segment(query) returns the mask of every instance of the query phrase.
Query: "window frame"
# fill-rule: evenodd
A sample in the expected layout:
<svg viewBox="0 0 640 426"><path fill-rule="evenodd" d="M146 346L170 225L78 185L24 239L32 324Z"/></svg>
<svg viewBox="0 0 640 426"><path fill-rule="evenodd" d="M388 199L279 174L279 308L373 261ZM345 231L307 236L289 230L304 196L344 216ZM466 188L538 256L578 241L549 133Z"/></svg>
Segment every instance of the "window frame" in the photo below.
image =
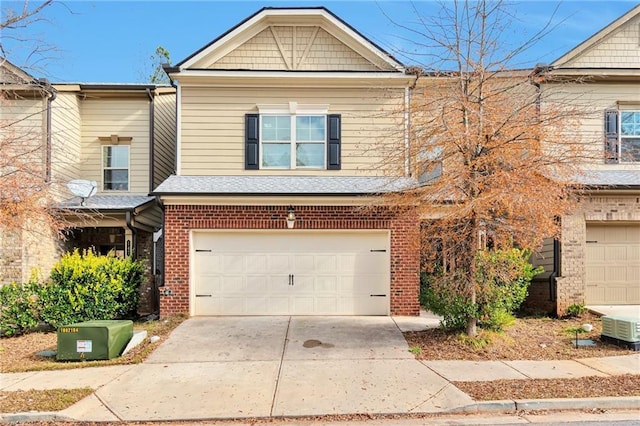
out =
<svg viewBox="0 0 640 426"><path fill-rule="evenodd" d="M130 192L131 186L131 166L130 168L131 160L131 149L130 145L116 144L105 144L101 146L101 153L102 158L101 164L102 172L101 176L102 182L102 192ZM107 185L105 172L109 170L127 170L127 176L126 189L107 189L106 186ZM106 157L108 148L126 148L127 152L127 162L126 167L119 166L117 167L112 167L105 165Z"/></svg>
<svg viewBox="0 0 640 426"><path fill-rule="evenodd" d="M260 170L326 170L328 159L327 149L328 145L327 136L329 131L328 118L328 105L298 105L297 102L289 102L289 105L258 105L259 119L258 124L259 128L258 149L259 155L258 162ZM285 117L289 117L289 140L285 142L273 141L265 141L263 123L264 117ZM323 125L323 136L322 140L299 141L297 138L297 122L298 117L321 117ZM264 156L264 144L289 144L289 166L267 166L263 164ZM321 165L313 166L297 166L297 150L298 144L322 144L322 148L323 160Z"/></svg>
<svg viewBox="0 0 640 426"><path fill-rule="evenodd" d="M632 161L625 161L623 154L623 144L626 139L635 139L640 140L640 132L636 134L629 135L625 135L623 131L623 114L628 113L637 114L640 118L640 109L634 109L619 109L618 126L619 131L618 138L618 153L617 151L618 159L618 164L635 164L640 163L640 158L636 159Z"/></svg>

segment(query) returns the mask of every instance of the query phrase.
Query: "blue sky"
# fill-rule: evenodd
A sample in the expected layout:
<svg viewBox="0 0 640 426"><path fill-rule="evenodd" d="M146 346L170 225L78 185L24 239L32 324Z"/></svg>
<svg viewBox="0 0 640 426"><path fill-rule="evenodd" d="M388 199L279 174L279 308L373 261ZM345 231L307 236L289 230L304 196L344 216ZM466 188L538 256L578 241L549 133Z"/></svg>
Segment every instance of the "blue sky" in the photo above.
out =
<svg viewBox="0 0 640 426"><path fill-rule="evenodd" d="M415 49L407 40L408 35L388 19L409 26L416 22L415 7L423 17L433 15L440 6L434 1L416 0L412 3L400 0L356 1L309 1L305 0L260 2L254 1L162 1L71 1L55 4L46 9L43 16L47 19L12 34L18 37L43 40L56 49L39 65L28 70L37 77L46 77L55 82L147 82L151 71L150 56L159 44L169 50L173 64L179 62L264 6L295 7L325 6L370 39L407 64L411 64L412 60L398 52ZM637 1L537 1L512 2L516 17L515 25L505 35L505 42L512 42L537 30L548 21L554 10L558 8L554 21L559 27L527 54L522 66L529 66L541 62L551 62L635 6ZM28 45L11 43L6 36L4 42L9 50L9 59L20 66L37 61L27 61L26 56L31 50ZM3 0L1 8L21 6L22 2Z"/></svg>

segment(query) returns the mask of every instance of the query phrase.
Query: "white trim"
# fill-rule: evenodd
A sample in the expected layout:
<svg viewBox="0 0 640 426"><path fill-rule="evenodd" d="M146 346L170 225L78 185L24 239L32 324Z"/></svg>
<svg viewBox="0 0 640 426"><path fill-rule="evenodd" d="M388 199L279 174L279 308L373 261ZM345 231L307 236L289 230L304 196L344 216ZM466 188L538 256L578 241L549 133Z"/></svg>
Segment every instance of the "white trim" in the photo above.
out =
<svg viewBox="0 0 640 426"><path fill-rule="evenodd" d="M409 177L411 173L410 166L410 116L409 112L410 106L410 99L411 89L408 87L405 88L404 105L405 110L404 113L404 134L405 156L404 162L405 174L406 177Z"/></svg>
<svg viewBox="0 0 640 426"><path fill-rule="evenodd" d="M118 194L131 192L131 145L129 144L113 145L115 144L105 144L101 146L101 187L100 192L107 193L114 193ZM127 172L127 190L105 189L105 179L104 174L105 170L123 170L123 167L105 167L105 148L118 148L121 147L126 147L128 152L127 155L127 164L126 168Z"/></svg>
<svg viewBox="0 0 640 426"><path fill-rule="evenodd" d="M416 77L397 72L384 71L366 72L354 72L340 71L336 72L308 71L293 72L289 71L263 71L241 70L183 70L178 74L172 73L171 76L177 78L184 76L189 77L257 77L273 78L284 77L292 79L317 78L320 79L352 79L356 80L363 79L390 79L390 78L403 79L412 82Z"/></svg>
<svg viewBox="0 0 640 426"><path fill-rule="evenodd" d="M305 115L328 115L329 104L299 104L294 101L292 101L287 104L257 104L257 107L259 114L281 114L294 115L298 114Z"/></svg>
<svg viewBox="0 0 640 426"><path fill-rule="evenodd" d="M259 168L262 170L326 170L327 166L327 140L328 126L326 109L317 108L321 106L309 106L308 109L303 106L298 106L297 102L290 102L288 109L282 107L277 105L271 105L275 108L265 108L258 105L258 109L262 112L259 115L259 143L260 147L259 152ZM290 122L290 139L287 141L263 141L263 117L272 116L288 117ZM297 133L297 117L304 117L306 116L315 116L324 118L324 137L322 141L318 140L310 141L298 141L296 137ZM263 166L263 143L272 144L279 144L283 145L288 144L290 149L290 163L288 167L267 167ZM323 144L323 164L320 166L297 166L297 153L296 149L298 144ZM281 112L272 112L266 113L266 111L283 111ZM326 111L324 112L309 112L311 111Z"/></svg>
<svg viewBox="0 0 640 426"><path fill-rule="evenodd" d="M287 206L291 205L308 206L366 206L380 204L380 198L375 196L289 196L285 195L281 196L264 196L264 197L248 195L244 196L206 196L208 195L196 196L167 195L161 197L162 203L166 205L241 205L264 206Z"/></svg>
<svg viewBox="0 0 640 426"><path fill-rule="evenodd" d="M182 101L181 94L181 85L178 84L176 94L176 175L179 176L181 175L181 131L182 127L181 122L181 105Z"/></svg>

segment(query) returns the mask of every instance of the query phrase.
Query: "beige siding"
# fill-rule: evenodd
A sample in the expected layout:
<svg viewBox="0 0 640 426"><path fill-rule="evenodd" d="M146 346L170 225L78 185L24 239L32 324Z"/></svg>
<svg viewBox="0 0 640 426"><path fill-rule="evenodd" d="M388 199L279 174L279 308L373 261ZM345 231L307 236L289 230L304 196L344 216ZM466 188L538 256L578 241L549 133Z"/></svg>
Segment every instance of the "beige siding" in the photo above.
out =
<svg viewBox="0 0 640 426"><path fill-rule="evenodd" d="M640 68L640 16L637 17L629 21L623 26L573 59L561 65L564 67L591 68Z"/></svg>
<svg viewBox="0 0 640 426"><path fill-rule="evenodd" d="M1 151L5 156L8 152L22 164L20 169L33 171L41 170L44 177L44 168L46 151L45 147L46 141L45 137L46 101L43 97L27 98L28 94L16 99L0 99L0 115ZM3 167L2 161L0 161L0 167Z"/></svg>
<svg viewBox="0 0 640 426"><path fill-rule="evenodd" d="M154 118L154 177L153 188L157 186L170 175L175 172L176 114L176 96L174 92L169 94L162 94L155 97Z"/></svg>
<svg viewBox="0 0 640 426"><path fill-rule="evenodd" d="M282 174L282 173L312 175L316 174L375 175L383 173L380 167L386 151L402 149L403 143L402 116L401 109L405 90L347 89L250 89L221 89L184 87L182 91L181 118L181 174L187 175ZM244 114L257 112L257 104L272 104L288 105L289 101L304 105L328 105L329 114L342 114L342 171L315 170L311 171L292 171L272 170L244 171Z"/></svg>
<svg viewBox="0 0 640 426"><path fill-rule="evenodd" d="M147 194L149 190L149 104L148 100L138 99L87 99L81 104L82 129L81 178L98 181L98 193L102 192L103 183L102 170L102 145L99 138L114 135L133 138L130 144L130 187L128 193ZM107 192L116 194L121 192Z"/></svg>
<svg viewBox="0 0 640 426"><path fill-rule="evenodd" d="M248 41L214 63L210 68L217 69L285 70L293 70L318 71L324 70L343 71L375 71L381 69L369 61L321 28L308 26L273 26L266 28Z"/></svg>
<svg viewBox="0 0 640 426"><path fill-rule="evenodd" d="M64 185L71 180L81 178L80 171L80 153L81 149L80 142L81 138L80 129L80 109L79 100L76 93L71 93L59 92L52 104L52 125L51 129L52 153L52 179ZM72 195L64 190L60 195L64 198L68 198Z"/></svg>
<svg viewBox="0 0 640 426"><path fill-rule="evenodd" d="M632 83L606 84L586 83L582 84L551 84L543 87L545 100L543 105L551 105L555 103L576 105L580 114L579 118L581 131L575 135L567 135L567 138L584 143L587 148L585 163L589 163L589 168L612 169L621 169L627 167L638 167L631 164L626 165L618 164L604 165L604 110L610 108L635 109L640 110L640 92L637 85Z"/></svg>

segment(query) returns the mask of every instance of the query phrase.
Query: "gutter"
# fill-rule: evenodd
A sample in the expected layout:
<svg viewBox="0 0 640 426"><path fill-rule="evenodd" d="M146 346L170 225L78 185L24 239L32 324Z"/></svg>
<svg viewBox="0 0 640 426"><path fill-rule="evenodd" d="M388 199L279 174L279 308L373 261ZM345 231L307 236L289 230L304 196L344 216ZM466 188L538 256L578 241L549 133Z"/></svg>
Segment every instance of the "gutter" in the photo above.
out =
<svg viewBox="0 0 640 426"><path fill-rule="evenodd" d="M57 98L57 91L47 80L43 79L39 82L44 85L44 89L51 95L47 98L46 115L46 123L45 162L45 182L51 182L52 174L51 168L52 166L52 102Z"/></svg>
<svg viewBox="0 0 640 426"><path fill-rule="evenodd" d="M561 253L561 247L559 239L554 239L553 244L553 270L549 278L549 289L550 301L555 302L557 299L557 279L561 274L561 261L560 257Z"/></svg>

